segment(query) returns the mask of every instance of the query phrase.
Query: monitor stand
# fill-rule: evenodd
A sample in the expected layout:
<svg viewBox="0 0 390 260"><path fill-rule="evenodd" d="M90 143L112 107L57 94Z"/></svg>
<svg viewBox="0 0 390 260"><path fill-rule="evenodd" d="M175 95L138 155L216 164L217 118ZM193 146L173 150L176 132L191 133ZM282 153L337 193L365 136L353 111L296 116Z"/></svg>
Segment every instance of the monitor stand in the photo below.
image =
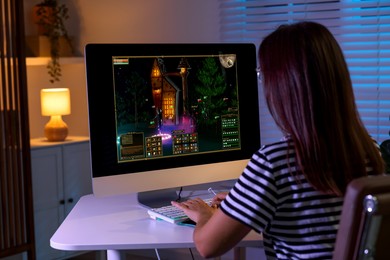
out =
<svg viewBox="0 0 390 260"><path fill-rule="evenodd" d="M143 205L149 208L156 208L164 206L171 205L171 201L174 201L178 199L178 193L177 195L178 189L176 188L169 188L171 189L166 189L150 191L140 192L137 195L138 202Z"/></svg>
<svg viewBox="0 0 390 260"><path fill-rule="evenodd" d="M163 206L171 205L171 201L175 201L179 199L179 193L181 189L180 187L175 187L177 188L172 188L155 190L142 192L137 193L138 203L149 208L155 208ZM216 182L199 184L182 187L182 190L191 191L202 190L207 193L208 188L211 187L217 192L224 191L229 191L233 186L237 179L232 180L218 181ZM186 200L189 198L182 195L182 199Z"/></svg>

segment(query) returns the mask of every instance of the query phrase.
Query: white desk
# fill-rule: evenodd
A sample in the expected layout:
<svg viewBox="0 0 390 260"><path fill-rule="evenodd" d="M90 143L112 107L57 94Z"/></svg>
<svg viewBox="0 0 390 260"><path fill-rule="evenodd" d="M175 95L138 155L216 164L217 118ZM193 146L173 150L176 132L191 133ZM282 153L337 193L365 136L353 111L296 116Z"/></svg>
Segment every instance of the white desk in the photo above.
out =
<svg viewBox="0 0 390 260"><path fill-rule="evenodd" d="M193 248L194 246L192 235L194 228L176 225L162 221L157 221L150 218L145 208L138 204L135 194L106 197L99 198L92 195L87 195L81 198L50 240L51 247L61 250L79 250L84 251L97 250L107 250L107 255L108 259L120 259L122 255L120 250L139 249L186 248ZM239 247L262 247L262 236L252 231L244 240L240 242Z"/></svg>

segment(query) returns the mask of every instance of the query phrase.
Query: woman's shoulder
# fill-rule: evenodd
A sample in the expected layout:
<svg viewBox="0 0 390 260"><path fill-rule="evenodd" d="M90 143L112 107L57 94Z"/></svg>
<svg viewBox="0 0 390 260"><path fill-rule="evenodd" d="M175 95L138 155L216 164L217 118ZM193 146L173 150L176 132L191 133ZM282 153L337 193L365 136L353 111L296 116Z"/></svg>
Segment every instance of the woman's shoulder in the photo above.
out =
<svg viewBox="0 0 390 260"><path fill-rule="evenodd" d="M277 165L284 164L288 160L294 160L295 156L295 151L294 146L292 140L286 139L279 140L280 141L263 145L258 151L253 154L252 159L253 162L257 162L262 164L271 167L271 165Z"/></svg>
<svg viewBox="0 0 390 260"><path fill-rule="evenodd" d="M288 138L284 137L279 141L263 145L259 150L258 152L261 153L265 155L269 155L275 153L282 152L286 152L291 149L292 150L294 150L294 148L292 140Z"/></svg>

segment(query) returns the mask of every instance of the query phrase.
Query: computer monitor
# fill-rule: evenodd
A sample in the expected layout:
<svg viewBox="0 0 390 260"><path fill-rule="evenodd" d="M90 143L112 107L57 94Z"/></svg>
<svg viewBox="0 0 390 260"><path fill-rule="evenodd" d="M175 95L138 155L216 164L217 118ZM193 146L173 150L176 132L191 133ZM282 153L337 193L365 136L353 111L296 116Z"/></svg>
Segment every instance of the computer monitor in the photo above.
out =
<svg viewBox="0 0 390 260"><path fill-rule="evenodd" d="M157 194L157 200L163 199L160 190L237 178L242 172L252 154L260 147L259 110L256 68L256 48L253 44L241 43L157 44L97 44L87 44L85 51L92 172L93 193L97 196L103 196L137 192L146 196L147 200Z"/></svg>

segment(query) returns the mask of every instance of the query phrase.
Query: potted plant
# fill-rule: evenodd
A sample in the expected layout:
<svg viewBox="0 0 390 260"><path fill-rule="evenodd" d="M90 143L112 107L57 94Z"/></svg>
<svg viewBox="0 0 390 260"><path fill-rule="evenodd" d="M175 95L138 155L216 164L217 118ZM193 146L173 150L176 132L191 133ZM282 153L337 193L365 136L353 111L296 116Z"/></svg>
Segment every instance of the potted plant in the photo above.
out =
<svg viewBox="0 0 390 260"><path fill-rule="evenodd" d="M64 22L69 18L67 5L58 3L61 0L42 0L39 4L35 5L33 9L33 18L38 27L38 34L48 37L50 45L50 56L51 58L47 66L50 78L50 82L53 83L60 80L61 75L61 66L59 62L60 52L60 39L63 37L73 53L73 48L71 40L69 36Z"/></svg>

